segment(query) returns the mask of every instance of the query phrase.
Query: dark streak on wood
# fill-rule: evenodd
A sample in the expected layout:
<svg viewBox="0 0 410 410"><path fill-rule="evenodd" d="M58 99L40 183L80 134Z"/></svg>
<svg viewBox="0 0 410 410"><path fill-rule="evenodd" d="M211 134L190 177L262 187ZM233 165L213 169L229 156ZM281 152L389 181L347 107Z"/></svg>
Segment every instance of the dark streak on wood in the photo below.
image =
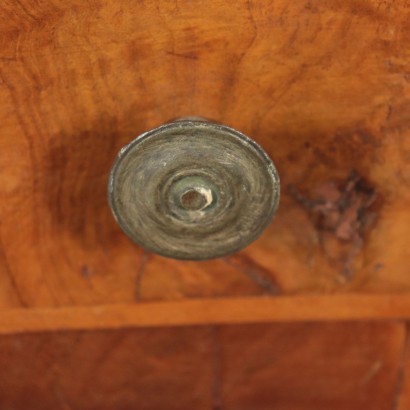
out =
<svg viewBox="0 0 410 410"><path fill-rule="evenodd" d="M226 257L222 259L229 265L235 268L240 272L244 274L251 280L263 289L267 293L275 296L279 295L281 292L279 285L276 281L271 271L266 269L258 264L244 253L237 253L237 254Z"/></svg>
<svg viewBox="0 0 410 410"><path fill-rule="evenodd" d="M190 60L198 60L198 56L196 54L190 53L182 54L184 53L179 53L172 51L167 51L166 54L173 56L174 56Z"/></svg>

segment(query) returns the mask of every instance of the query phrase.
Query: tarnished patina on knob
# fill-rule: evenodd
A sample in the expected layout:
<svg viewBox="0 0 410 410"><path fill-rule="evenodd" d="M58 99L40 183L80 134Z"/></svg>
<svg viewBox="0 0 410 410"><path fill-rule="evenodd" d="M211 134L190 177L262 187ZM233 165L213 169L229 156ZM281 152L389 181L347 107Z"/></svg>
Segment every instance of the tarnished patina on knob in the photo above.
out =
<svg viewBox="0 0 410 410"><path fill-rule="evenodd" d="M261 147L248 137L229 127L200 119L183 119L166 124L143 134L122 148L111 171L108 187L110 205L115 218L124 232L136 243L148 250L165 256L179 259L200 260L220 257L238 251L259 237L270 222L278 206L280 187L278 174L271 160Z"/></svg>

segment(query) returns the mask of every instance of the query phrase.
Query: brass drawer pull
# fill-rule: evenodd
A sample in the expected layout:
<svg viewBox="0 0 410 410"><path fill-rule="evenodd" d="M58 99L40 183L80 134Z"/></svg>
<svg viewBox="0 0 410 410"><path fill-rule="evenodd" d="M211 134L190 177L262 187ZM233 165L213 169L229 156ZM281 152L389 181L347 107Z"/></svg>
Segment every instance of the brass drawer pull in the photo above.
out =
<svg viewBox="0 0 410 410"><path fill-rule="evenodd" d="M278 206L280 186L278 174L271 160L260 146L241 133L229 127L201 119L188 118L171 122L143 134L122 148L111 171L108 187L110 205L115 218L124 232L135 242L150 251L172 258L198 260L220 257L243 248L258 237L270 222Z"/></svg>

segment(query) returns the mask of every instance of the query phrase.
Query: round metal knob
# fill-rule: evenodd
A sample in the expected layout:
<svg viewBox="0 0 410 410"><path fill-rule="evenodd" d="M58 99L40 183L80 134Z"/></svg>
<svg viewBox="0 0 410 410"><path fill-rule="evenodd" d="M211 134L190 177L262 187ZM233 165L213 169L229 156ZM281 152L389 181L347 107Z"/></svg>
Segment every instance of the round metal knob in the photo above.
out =
<svg viewBox="0 0 410 410"><path fill-rule="evenodd" d="M241 133L231 128L201 119L183 119L166 124L143 134L121 149L110 175L108 188L110 205L115 218L125 233L135 242L150 251L172 258L198 260L220 257L237 251L256 239L271 221L279 203L279 177L271 160L259 145Z"/></svg>

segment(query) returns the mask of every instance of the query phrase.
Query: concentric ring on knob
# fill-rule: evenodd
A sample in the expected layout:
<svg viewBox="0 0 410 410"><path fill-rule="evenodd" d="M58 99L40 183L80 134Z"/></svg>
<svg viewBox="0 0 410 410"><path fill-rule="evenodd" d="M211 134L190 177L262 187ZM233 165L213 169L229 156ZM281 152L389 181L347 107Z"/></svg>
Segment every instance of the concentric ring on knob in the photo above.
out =
<svg viewBox="0 0 410 410"><path fill-rule="evenodd" d="M237 251L256 239L270 222L279 204L279 177L271 160L259 145L241 133L228 127L203 120L189 119L172 122L142 134L121 150L111 172L108 185L110 206L117 221L125 233L135 242L150 251L172 258L198 260L220 257Z"/></svg>

